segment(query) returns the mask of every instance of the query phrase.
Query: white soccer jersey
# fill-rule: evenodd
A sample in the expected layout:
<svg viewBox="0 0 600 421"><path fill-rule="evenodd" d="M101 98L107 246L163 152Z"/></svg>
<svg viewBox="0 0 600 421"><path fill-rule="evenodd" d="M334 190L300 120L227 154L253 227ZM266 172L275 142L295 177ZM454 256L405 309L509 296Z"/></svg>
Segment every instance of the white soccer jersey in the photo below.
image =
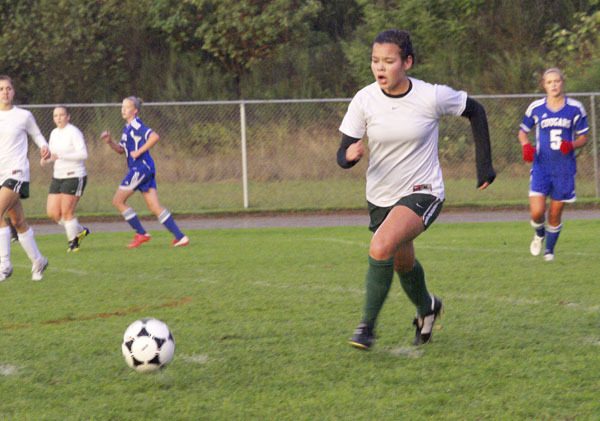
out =
<svg viewBox="0 0 600 421"><path fill-rule="evenodd" d="M50 151L59 157L54 163L54 168L53 177L62 179L67 178L82 177L86 175L86 169L84 163L88 156L85 141L82 133L78 128L71 124L67 124L64 128L57 128L53 129L50 135L49 142Z"/></svg>
<svg viewBox="0 0 600 421"><path fill-rule="evenodd" d="M361 139L366 133L368 137L369 161L366 178L366 196L368 201L380 207L386 207L394 204L401 198L416 192L431 194L444 200L444 187L438 155L439 118L444 115L461 115L465 110L467 95L465 91L457 91L443 85L434 85L411 77L412 88L406 95L399 97L391 97L384 94L376 81L359 91L352 100L339 130L348 136Z"/></svg>
<svg viewBox="0 0 600 421"><path fill-rule="evenodd" d="M0 111L0 185L7 179L12 179L29 182L30 176L29 167L29 163L27 155L28 149L27 134L31 137L38 147L41 148L48 145L45 139L36 123L34 118L30 111L13 106L9 111Z"/></svg>

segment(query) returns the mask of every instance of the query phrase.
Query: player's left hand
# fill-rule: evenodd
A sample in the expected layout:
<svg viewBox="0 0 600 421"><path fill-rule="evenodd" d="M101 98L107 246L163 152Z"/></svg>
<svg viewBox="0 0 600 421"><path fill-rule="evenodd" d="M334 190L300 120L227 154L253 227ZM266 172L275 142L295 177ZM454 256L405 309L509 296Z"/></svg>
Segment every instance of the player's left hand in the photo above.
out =
<svg viewBox="0 0 600 421"><path fill-rule="evenodd" d="M134 160L138 158L140 155L139 150L135 150L135 151L130 152L130 157L134 159Z"/></svg>
<svg viewBox="0 0 600 421"><path fill-rule="evenodd" d="M561 144L560 145L560 150L563 155L567 155L568 154L572 151L574 150L573 143L570 141L566 140L562 140Z"/></svg>
<svg viewBox="0 0 600 421"><path fill-rule="evenodd" d="M51 154L51 153L48 147L46 146L42 146L44 147L40 148L40 154L41 158L45 160L50 158Z"/></svg>
<svg viewBox="0 0 600 421"><path fill-rule="evenodd" d="M487 175L484 177L479 178L478 181L477 186L478 190L483 190L487 188L495 179L496 177L496 173L494 169L490 167L487 171Z"/></svg>

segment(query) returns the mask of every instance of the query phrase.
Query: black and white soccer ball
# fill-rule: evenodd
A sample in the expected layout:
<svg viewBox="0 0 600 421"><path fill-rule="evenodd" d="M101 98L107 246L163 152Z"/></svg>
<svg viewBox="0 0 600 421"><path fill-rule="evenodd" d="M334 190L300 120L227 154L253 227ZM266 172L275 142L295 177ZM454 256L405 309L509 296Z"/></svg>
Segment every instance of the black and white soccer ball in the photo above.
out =
<svg viewBox="0 0 600 421"><path fill-rule="evenodd" d="M175 348L175 344L173 336L167 324L160 320L153 318L145 318L136 321L129 325L124 334L122 346L122 352L128 366L139 372L149 372L157 370L163 367L173 359Z"/></svg>

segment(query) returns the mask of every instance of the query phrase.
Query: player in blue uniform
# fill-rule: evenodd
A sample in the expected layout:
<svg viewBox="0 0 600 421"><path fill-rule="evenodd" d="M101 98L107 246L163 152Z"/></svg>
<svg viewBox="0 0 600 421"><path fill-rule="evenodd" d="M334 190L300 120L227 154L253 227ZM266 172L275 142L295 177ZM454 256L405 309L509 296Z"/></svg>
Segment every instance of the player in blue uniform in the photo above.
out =
<svg viewBox="0 0 600 421"><path fill-rule="evenodd" d="M532 162L529 194L531 225L535 231L530 247L531 255L539 256L545 239L544 256L545 261L554 261L554 250L562 227L561 220L564 204L574 202L576 198L575 190L576 160L574 150L585 145L589 129L586 112L582 104L564 94L564 77L559 68L549 68L543 73L542 84L547 97L532 102L526 111L517 136L522 147L523 159L527 162ZM535 147L529 142L528 133L536 127L536 143ZM550 197L550 204L546 221L546 197Z"/></svg>
<svg viewBox="0 0 600 421"><path fill-rule="evenodd" d="M174 247L188 246L189 238L179 229L171 213L159 203L155 175L155 165L149 151L159 140L159 135L150 128L146 126L138 116L141 106L141 100L133 95L124 99L122 103L121 114L126 123L119 143L114 142L109 131L104 131L101 135L101 139L109 145L114 151L127 156L128 173L122 181L113 198L112 202L136 233L133 240L128 244L128 248L136 248L150 240L151 236L147 233L133 208L129 207L126 202L137 190L141 192L148 208L158 219L175 237L172 243Z"/></svg>

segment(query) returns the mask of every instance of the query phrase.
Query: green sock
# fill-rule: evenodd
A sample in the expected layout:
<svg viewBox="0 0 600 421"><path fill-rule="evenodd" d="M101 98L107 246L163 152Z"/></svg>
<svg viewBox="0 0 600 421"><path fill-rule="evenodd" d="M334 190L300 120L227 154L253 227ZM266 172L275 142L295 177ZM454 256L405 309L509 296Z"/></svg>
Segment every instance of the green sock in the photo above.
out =
<svg viewBox="0 0 600 421"><path fill-rule="evenodd" d="M366 277L366 300L364 310L363 322L374 328L377 318L389 291L393 278L394 271L393 266L393 258L381 261L373 259L369 255L369 265Z"/></svg>
<svg viewBox="0 0 600 421"><path fill-rule="evenodd" d="M427 289L425 279L424 271L419 261L415 259L415 265L411 271L404 273L399 273L400 278L400 282L404 291L411 301L416 306L418 315L424 315L431 310L431 297Z"/></svg>

